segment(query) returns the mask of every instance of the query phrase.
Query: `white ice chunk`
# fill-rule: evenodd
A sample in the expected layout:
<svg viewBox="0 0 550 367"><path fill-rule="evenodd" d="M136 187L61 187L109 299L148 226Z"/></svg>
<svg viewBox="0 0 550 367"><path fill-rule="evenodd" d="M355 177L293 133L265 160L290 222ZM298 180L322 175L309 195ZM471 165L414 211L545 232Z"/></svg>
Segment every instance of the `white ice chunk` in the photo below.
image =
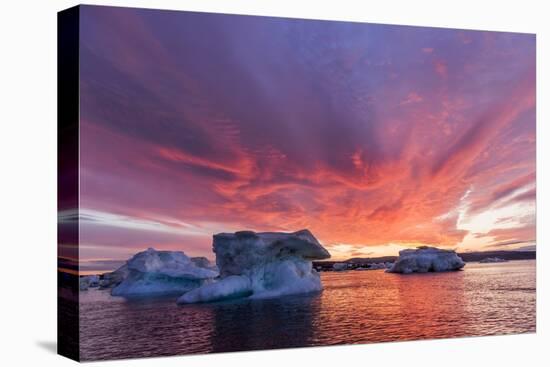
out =
<svg viewBox="0 0 550 367"><path fill-rule="evenodd" d="M150 248L147 250L139 253L133 256L126 264L126 274L123 280L112 290L111 294L115 296L135 297L136 296L152 296L172 294L181 294L204 284L209 280L217 276L219 272L205 259L195 261L179 251L157 251L154 249Z"/></svg>
<svg viewBox="0 0 550 367"><path fill-rule="evenodd" d="M266 298L287 295L320 291L322 287L319 275L312 267L312 259L329 259L330 255L307 229L292 233L256 233L248 231L238 232L232 234L224 233L215 235L213 247L216 254L216 262L220 270L221 279L189 292L179 298L178 303L186 303L207 302L230 298L249 296L253 298Z"/></svg>
<svg viewBox="0 0 550 367"><path fill-rule="evenodd" d="M186 293L178 299L177 303L194 303L218 301L227 299L244 297L252 295L252 288L250 279L248 277L244 276L231 275L213 283L207 284Z"/></svg>
<svg viewBox="0 0 550 367"><path fill-rule="evenodd" d="M80 290L88 290L88 288L98 287L99 285L100 280L99 275L89 275L87 276L83 276L79 278L79 286Z"/></svg>
<svg viewBox="0 0 550 367"><path fill-rule="evenodd" d="M112 272L103 274L102 278L99 285L102 288L112 288L118 285L127 277L129 272L127 264L124 264L116 270Z"/></svg>
<svg viewBox="0 0 550 367"><path fill-rule="evenodd" d="M464 261L452 250L445 250L432 247L423 246L416 249L407 249L399 251L399 257L395 262L392 267L386 270L391 273L404 273L404 274L416 272L420 273L431 272L438 272L454 270L458 270L465 266Z"/></svg>
<svg viewBox="0 0 550 367"><path fill-rule="evenodd" d="M86 277L89 279L89 287L98 287L99 285L100 279L99 275L90 275Z"/></svg>

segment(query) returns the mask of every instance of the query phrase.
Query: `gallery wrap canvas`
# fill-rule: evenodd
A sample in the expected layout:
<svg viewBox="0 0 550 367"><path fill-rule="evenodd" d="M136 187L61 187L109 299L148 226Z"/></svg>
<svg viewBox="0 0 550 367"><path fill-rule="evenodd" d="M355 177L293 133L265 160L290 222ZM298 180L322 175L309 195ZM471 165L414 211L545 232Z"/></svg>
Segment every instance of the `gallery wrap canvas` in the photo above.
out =
<svg viewBox="0 0 550 367"><path fill-rule="evenodd" d="M536 154L535 35L518 33L98 6L78 6L58 13L58 350L61 355L82 361L418 340L536 332Z"/></svg>

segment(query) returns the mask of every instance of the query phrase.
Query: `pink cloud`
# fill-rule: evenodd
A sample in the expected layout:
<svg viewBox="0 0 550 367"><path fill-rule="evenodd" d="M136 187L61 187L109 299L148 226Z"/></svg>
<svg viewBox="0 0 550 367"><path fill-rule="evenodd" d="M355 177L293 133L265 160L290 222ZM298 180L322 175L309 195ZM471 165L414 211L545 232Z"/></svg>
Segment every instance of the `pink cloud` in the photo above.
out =
<svg viewBox="0 0 550 367"><path fill-rule="evenodd" d="M437 60L436 62L435 60L434 67L435 71L439 76L443 78L447 78L447 64L446 62L441 60Z"/></svg>
<svg viewBox="0 0 550 367"><path fill-rule="evenodd" d="M410 92L405 99L401 101L400 105L402 105L413 104L422 102L424 100L422 96L415 92Z"/></svg>
<svg viewBox="0 0 550 367"><path fill-rule="evenodd" d="M326 246L349 244L353 250L392 243L410 246L421 244L455 247L469 232L457 227L459 207L468 191L467 204L482 209L499 199L532 200L536 191L516 193L534 179L534 113L535 101L534 46L530 39L513 38L523 50L502 62L502 52L509 52L511 34L499 34L490 42L477 32L451 31L421 37L402 31L379 30L374 35L359 26L354 32L337 24L331 30L298 21L295 26L303 32L290 33L286 23L245 21L230 26L213 15L201 15L180 23L168 19L159 24L135 14L122 22L114 9L94 32L82 35L86 59L82 68L81 204L86 208L182 230L182 223L212 233L236 229L269 230L310 229ZM108 251L111 244L134 249L148 244L210 255L210 235L194 236L124 228L104 231L101 225L87 229L86 239ZM529 238L516 231L508 240ZM427 60L437 47L437 60ZM140 41L136 42L131 30L135 29ZM464 40L472 39L466 48Z"/></svg>

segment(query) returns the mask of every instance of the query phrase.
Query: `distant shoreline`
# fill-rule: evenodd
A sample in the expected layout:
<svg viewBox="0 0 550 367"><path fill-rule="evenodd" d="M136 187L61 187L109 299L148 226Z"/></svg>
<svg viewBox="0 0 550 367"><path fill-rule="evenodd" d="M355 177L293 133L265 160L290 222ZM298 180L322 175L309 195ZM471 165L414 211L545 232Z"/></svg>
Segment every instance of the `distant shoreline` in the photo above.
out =
<svg viewBox="0 0 550 367"><path fill-rule="evenodd" d="M70 274L80 276L97 275L101 276L104 274L109 273L115 270L101 270L95 271L91 270L81 271L80 272L72 270L62 268L58 268L58 272ZM313 266L316 268L320 267L322 271L324 271L329 268L332 270L332 264L340 262L347 262L345 261L333 261L313 262ZM532 258L516 259L504 260L511 261L521 261L536 260L536 256ZM371 264L370 263L352 263L356 266L348 270L354 270L355 267L360 267L367 264ZM471 263L479 263L479 261L475 260L466 261L464 262ZM373 261L374 264L378 261ZM493 264L492 262L487 264Z"/></svg>
<svg viewBox="0 0 550 367"><path fill-rule="evenodd" d="M495 257L510 261L517 260L536 260L536 251L483 251L481 252L477 252L457 253L465 262L478 262L486 258ZM313 266L322 270L331 269L334 263L347 263L352 265L352 267L361 267L369 264L376 263L394 262L399 256L384 256L382 257L350 258L350 259L338 261L333 260L315 261L313 262Z"/></svg>
<svg viewBox="0 0 550 367"><path fill-rule="evenodd" d="M482 252L477 252L457 253L465 262L478 262L489 257L497 257L508 261L519 260L536 260L536 251L484 251ZM332 269L333 264L338 263L345 263L352 264L352 268L363 267L369 264L377 263L394 262L399 256L384 256L380 257L352 258L338 261L336 260L331 260L313 261L313 265L315 268L323 270ZM93 270L95 269L78 270L77 264L73 262L68 267L66 261L62 260L58 270L65 273L70 273L76 275L100 275L111 272L114 270L102 269Z"/></svg>

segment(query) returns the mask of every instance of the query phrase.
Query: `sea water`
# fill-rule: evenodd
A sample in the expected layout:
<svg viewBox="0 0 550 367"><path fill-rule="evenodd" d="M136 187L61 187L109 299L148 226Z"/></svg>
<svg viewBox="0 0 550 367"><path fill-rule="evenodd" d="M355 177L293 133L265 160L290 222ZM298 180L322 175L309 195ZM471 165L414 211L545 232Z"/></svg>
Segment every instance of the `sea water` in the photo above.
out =
<svg viewBox="0 0 550 367"><path fill-rule="evenodd" d="M463 271L406 275L386 273L382 270L370 270L321 273L324 290L320 293L265 300L235 300L210 304L176 305L175 298L127 300L110 296L108 290L91 289L80 293L81 359L90 360L285 348L411 340L534 332L536 325L536 276L534 260L490 264L468 263Z"/></svg>

